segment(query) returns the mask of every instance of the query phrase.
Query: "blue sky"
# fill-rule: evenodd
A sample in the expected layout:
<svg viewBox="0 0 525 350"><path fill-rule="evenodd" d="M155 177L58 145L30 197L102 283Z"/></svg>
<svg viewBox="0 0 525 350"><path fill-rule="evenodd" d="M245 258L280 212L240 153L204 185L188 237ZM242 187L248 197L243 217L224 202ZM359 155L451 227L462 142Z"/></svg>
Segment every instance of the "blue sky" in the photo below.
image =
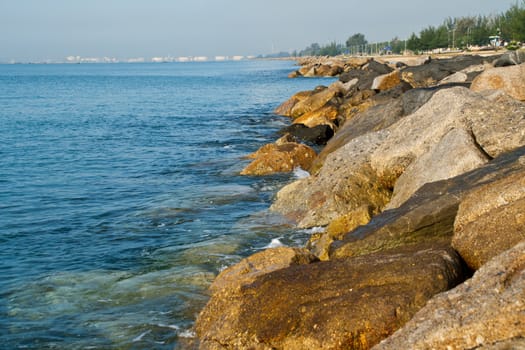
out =
<svg viewBox="0 0 525 350"><path fill-rule="evenodd" d="M68 0L0 0L0 61L14 60L27 61L50 59L60 59L70 55L89 57L107 56L121 58L163 56L255 55L304 48L314 42L325 44L334 41L343 43L352 34L362 32L370 42L388 40L395 36L403 38L429 25L439 25L447 17L483 14L487 15L500 13L508 9L517 0L443 0L437 1L405 0L340 0L322 1L300 0Z"/></svg>

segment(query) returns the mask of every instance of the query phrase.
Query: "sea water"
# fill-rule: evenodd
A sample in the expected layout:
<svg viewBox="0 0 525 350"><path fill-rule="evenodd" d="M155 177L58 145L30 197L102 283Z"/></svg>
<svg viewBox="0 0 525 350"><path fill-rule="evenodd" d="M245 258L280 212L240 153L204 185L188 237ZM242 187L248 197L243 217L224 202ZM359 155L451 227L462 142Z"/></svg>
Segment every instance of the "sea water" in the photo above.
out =
<svg viewBox="0 0 525 350"><path fill-rule="evenodd" d="M248 162L243 157L264 144L275 141L278 131L290 121L272 113L273 109L295 92L331 82L321 79L288 79L286 74L295 69L292 61L243 61L233 62L139 64L0 65L0 349L172 349L185 338L194 336L192 329L196 316L208 299L206 289L220 270L265 247L303 244L307 235L266 212L276 191L293 178L293 174L262 177L239 176L239 172Z"/></svg>

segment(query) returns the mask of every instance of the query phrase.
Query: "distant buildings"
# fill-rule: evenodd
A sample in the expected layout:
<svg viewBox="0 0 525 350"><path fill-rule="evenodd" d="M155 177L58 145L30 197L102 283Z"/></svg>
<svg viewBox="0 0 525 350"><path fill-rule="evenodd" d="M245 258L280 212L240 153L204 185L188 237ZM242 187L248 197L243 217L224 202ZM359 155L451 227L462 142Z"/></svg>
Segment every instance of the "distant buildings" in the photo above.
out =
<svg viewBox="0 0 525 350"><path fill-rule="evenodd" d="M204 56L180 56L176 57L170 56L160 56L149 58L140 57L120 59L107 57L100 58L96 57L69 56L64 59L64 63L117 63L121 62L126 63L144 63L148 62L155 63L180 62L202 62L215 61L219 62L230 61L238 61L255 58L255 56L248 56L237 55L233 56L216 56L212 57Z"/></svg>

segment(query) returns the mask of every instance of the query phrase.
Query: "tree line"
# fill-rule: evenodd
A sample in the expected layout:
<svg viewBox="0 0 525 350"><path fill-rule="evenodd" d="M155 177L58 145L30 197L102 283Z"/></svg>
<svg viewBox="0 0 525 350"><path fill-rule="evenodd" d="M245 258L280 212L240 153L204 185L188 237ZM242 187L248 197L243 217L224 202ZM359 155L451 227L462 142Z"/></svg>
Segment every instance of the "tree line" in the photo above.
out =
<svg viewBox="0 0 525 350"><path fill-rule="evenodd" d="M334 56L342 54L376 54L387 53L400 54L407 50L422 52L440 48L460 49L464 50L476 46L500 45L506 42L509 48L517 47L515 43L525 42L525 0L521 0L521 2L511 6L506 12L497 15L483 16L453 17L446 18L440 26L429 26L421 30L418 34L414 33L404 41L396 37L389 41L374 43L369 43L363 33L357 33L349 37L343 45L333 42L323 46L315 43L300 51L291 54L295 56Z"/></svg>

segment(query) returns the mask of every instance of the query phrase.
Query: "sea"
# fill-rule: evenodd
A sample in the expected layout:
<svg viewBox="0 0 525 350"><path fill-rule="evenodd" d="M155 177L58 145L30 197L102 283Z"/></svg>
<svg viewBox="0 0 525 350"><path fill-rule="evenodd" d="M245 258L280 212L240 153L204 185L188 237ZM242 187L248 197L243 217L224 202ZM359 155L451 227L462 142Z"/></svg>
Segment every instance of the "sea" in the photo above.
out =
<svg viewBox="0 0 525 350"><path fill-rule="evenodd" d="M0 70L0 349L175 349L191 343L195 319L209 298L207 290L217 273L247 256L270 246L304 244L310 233L296 228L268 210L276 191L296 177L294 173L260 177L240 176L239 172L249 163L245 156L279 137L279 130L290 124L290 119L273 114L273 110L296 92L331 83L330 79L315 78L289 79L286 74L296 69L294 61L249 60L236 62L213 62L114 64L3 64Z"/></svg>

